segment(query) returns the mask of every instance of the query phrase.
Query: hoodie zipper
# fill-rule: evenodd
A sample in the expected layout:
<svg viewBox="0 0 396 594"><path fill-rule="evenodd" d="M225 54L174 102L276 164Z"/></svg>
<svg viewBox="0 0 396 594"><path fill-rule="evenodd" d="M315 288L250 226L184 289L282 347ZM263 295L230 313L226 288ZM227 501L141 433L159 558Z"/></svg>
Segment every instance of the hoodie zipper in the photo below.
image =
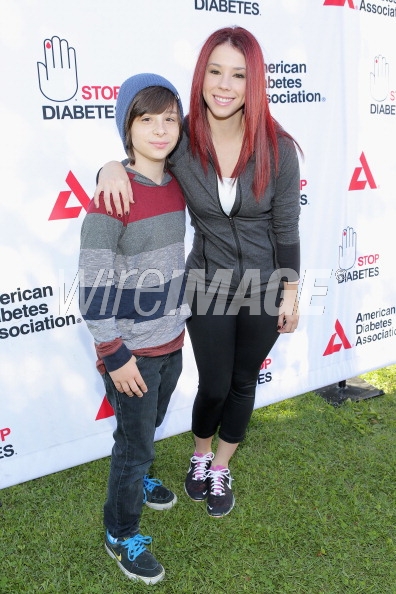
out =
<svg viewBox="0 0 396 594"><path fill-rule="evenodd" d="M240 281L242 281L243 277L243 269L242 260L243 262L241 246L238 234L235 223L234 218L230 216L228 216L228 218L235 241L237 247L238 267L239 267Z"/></svg>
<svg viewBox="0 0 396 594"><path fill-rule="evenodd" d="M218 186L216 182L217 195L217 199L220 210L224 216L228 218L235 242L237 249L237 254L238 266L240 277L240 283L243 278L243 259L241 245L239 238L237 229L235 224L234 217L229 215L223 210L220 199L219 195ZM239 180L237 180L237 189L239 186L239 192L240 198L239 205L238 209L235 214L239 212L242 200L242 194L240 186ZM217 174L216 179L217 181Z"/></svg>

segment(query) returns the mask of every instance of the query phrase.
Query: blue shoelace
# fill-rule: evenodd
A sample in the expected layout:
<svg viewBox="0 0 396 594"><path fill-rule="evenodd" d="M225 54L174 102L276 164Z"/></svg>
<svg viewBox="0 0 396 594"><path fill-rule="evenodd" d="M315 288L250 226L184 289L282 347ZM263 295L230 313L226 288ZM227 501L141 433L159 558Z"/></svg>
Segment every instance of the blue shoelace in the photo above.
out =
<svg viewBox="0 0 396 594"><path fill-rule="evenodd" d="M144 499L143 502L146 503L147 499L147 491L151 492L153 491L155 487L160 486L162 485L162 481L158 479L151 479L148 475L144 475L143 480Z"/></svg>
<svg viewBox="0 0 396 594"><path fill-rule="evenodd" d="M133 562L138 556L146 550L146 545L148 545L152 542L152 538L149 536L143 536L140 534L138 534L133 537L121 543L120 544L127 549L128 559Z"/></svg>

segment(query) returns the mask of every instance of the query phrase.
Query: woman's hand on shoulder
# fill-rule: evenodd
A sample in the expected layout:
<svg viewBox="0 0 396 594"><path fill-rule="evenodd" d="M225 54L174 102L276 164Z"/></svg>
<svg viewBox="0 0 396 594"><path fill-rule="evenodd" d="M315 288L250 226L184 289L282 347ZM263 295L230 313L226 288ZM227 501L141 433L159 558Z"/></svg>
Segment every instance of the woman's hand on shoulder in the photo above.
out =
<svg viewBox="0 0 396 594"><path fill-rule="evenodd" d="M114 207L118 216L129 213L130 203L134 203L132 188L127 174L123 165L117 161L112 161L105 164L99 173L98 183L94 195L94 203L98 209L100 200L103 200L108 213L112 215Z"/></svg>

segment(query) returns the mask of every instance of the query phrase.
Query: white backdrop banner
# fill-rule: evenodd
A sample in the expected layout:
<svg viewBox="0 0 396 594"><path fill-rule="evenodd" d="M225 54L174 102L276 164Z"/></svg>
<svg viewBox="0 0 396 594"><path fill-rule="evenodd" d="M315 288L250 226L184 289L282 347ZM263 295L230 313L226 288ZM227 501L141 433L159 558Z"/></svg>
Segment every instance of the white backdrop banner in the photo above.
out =
<svg viewBox="0 0 396 594"><path fill-rule="evenodd" d="M2 143L1 171L0 390L0 487L6 487L111 454L114 421L95 362L94 345L78 310L77 271L80 227L95 186L96 172L105 161L124 158L114 119L116 98L121 81L138 72L156 72L170 79L179 90L187 113L192 73L201 44L216 28L238 24L250 30L260 41L267 64L267 85L273 114L301 145L306 157L301 163L301 226L302 248L301 321L297 333L281 337L263 365L258 380L256 408L396 362L396 287L393 262L396 170L392 140L396 139L396 0L186 0L106 1L0 0L2 94L0 100ZM189 430L197 376L188 337L184 352L184 370L157 439ZM187 249L192 236L186 236Z"/></svg>

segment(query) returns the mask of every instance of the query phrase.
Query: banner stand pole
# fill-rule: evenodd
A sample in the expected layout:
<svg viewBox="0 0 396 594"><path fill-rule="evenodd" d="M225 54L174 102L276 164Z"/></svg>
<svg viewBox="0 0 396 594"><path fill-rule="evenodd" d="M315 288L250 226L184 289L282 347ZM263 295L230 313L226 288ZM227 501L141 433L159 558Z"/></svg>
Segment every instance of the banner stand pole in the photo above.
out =
<svg viewBox="0 0 396 594"><path fill-rule="evenodd" d="M314 391L324 398L329 403L336 407L341 405L348 399L354 402L379 396L384 395L384 391L376 388L364 380L358 377L355 377L348 380L342 380L337 383L315 390Z"/></svg>

